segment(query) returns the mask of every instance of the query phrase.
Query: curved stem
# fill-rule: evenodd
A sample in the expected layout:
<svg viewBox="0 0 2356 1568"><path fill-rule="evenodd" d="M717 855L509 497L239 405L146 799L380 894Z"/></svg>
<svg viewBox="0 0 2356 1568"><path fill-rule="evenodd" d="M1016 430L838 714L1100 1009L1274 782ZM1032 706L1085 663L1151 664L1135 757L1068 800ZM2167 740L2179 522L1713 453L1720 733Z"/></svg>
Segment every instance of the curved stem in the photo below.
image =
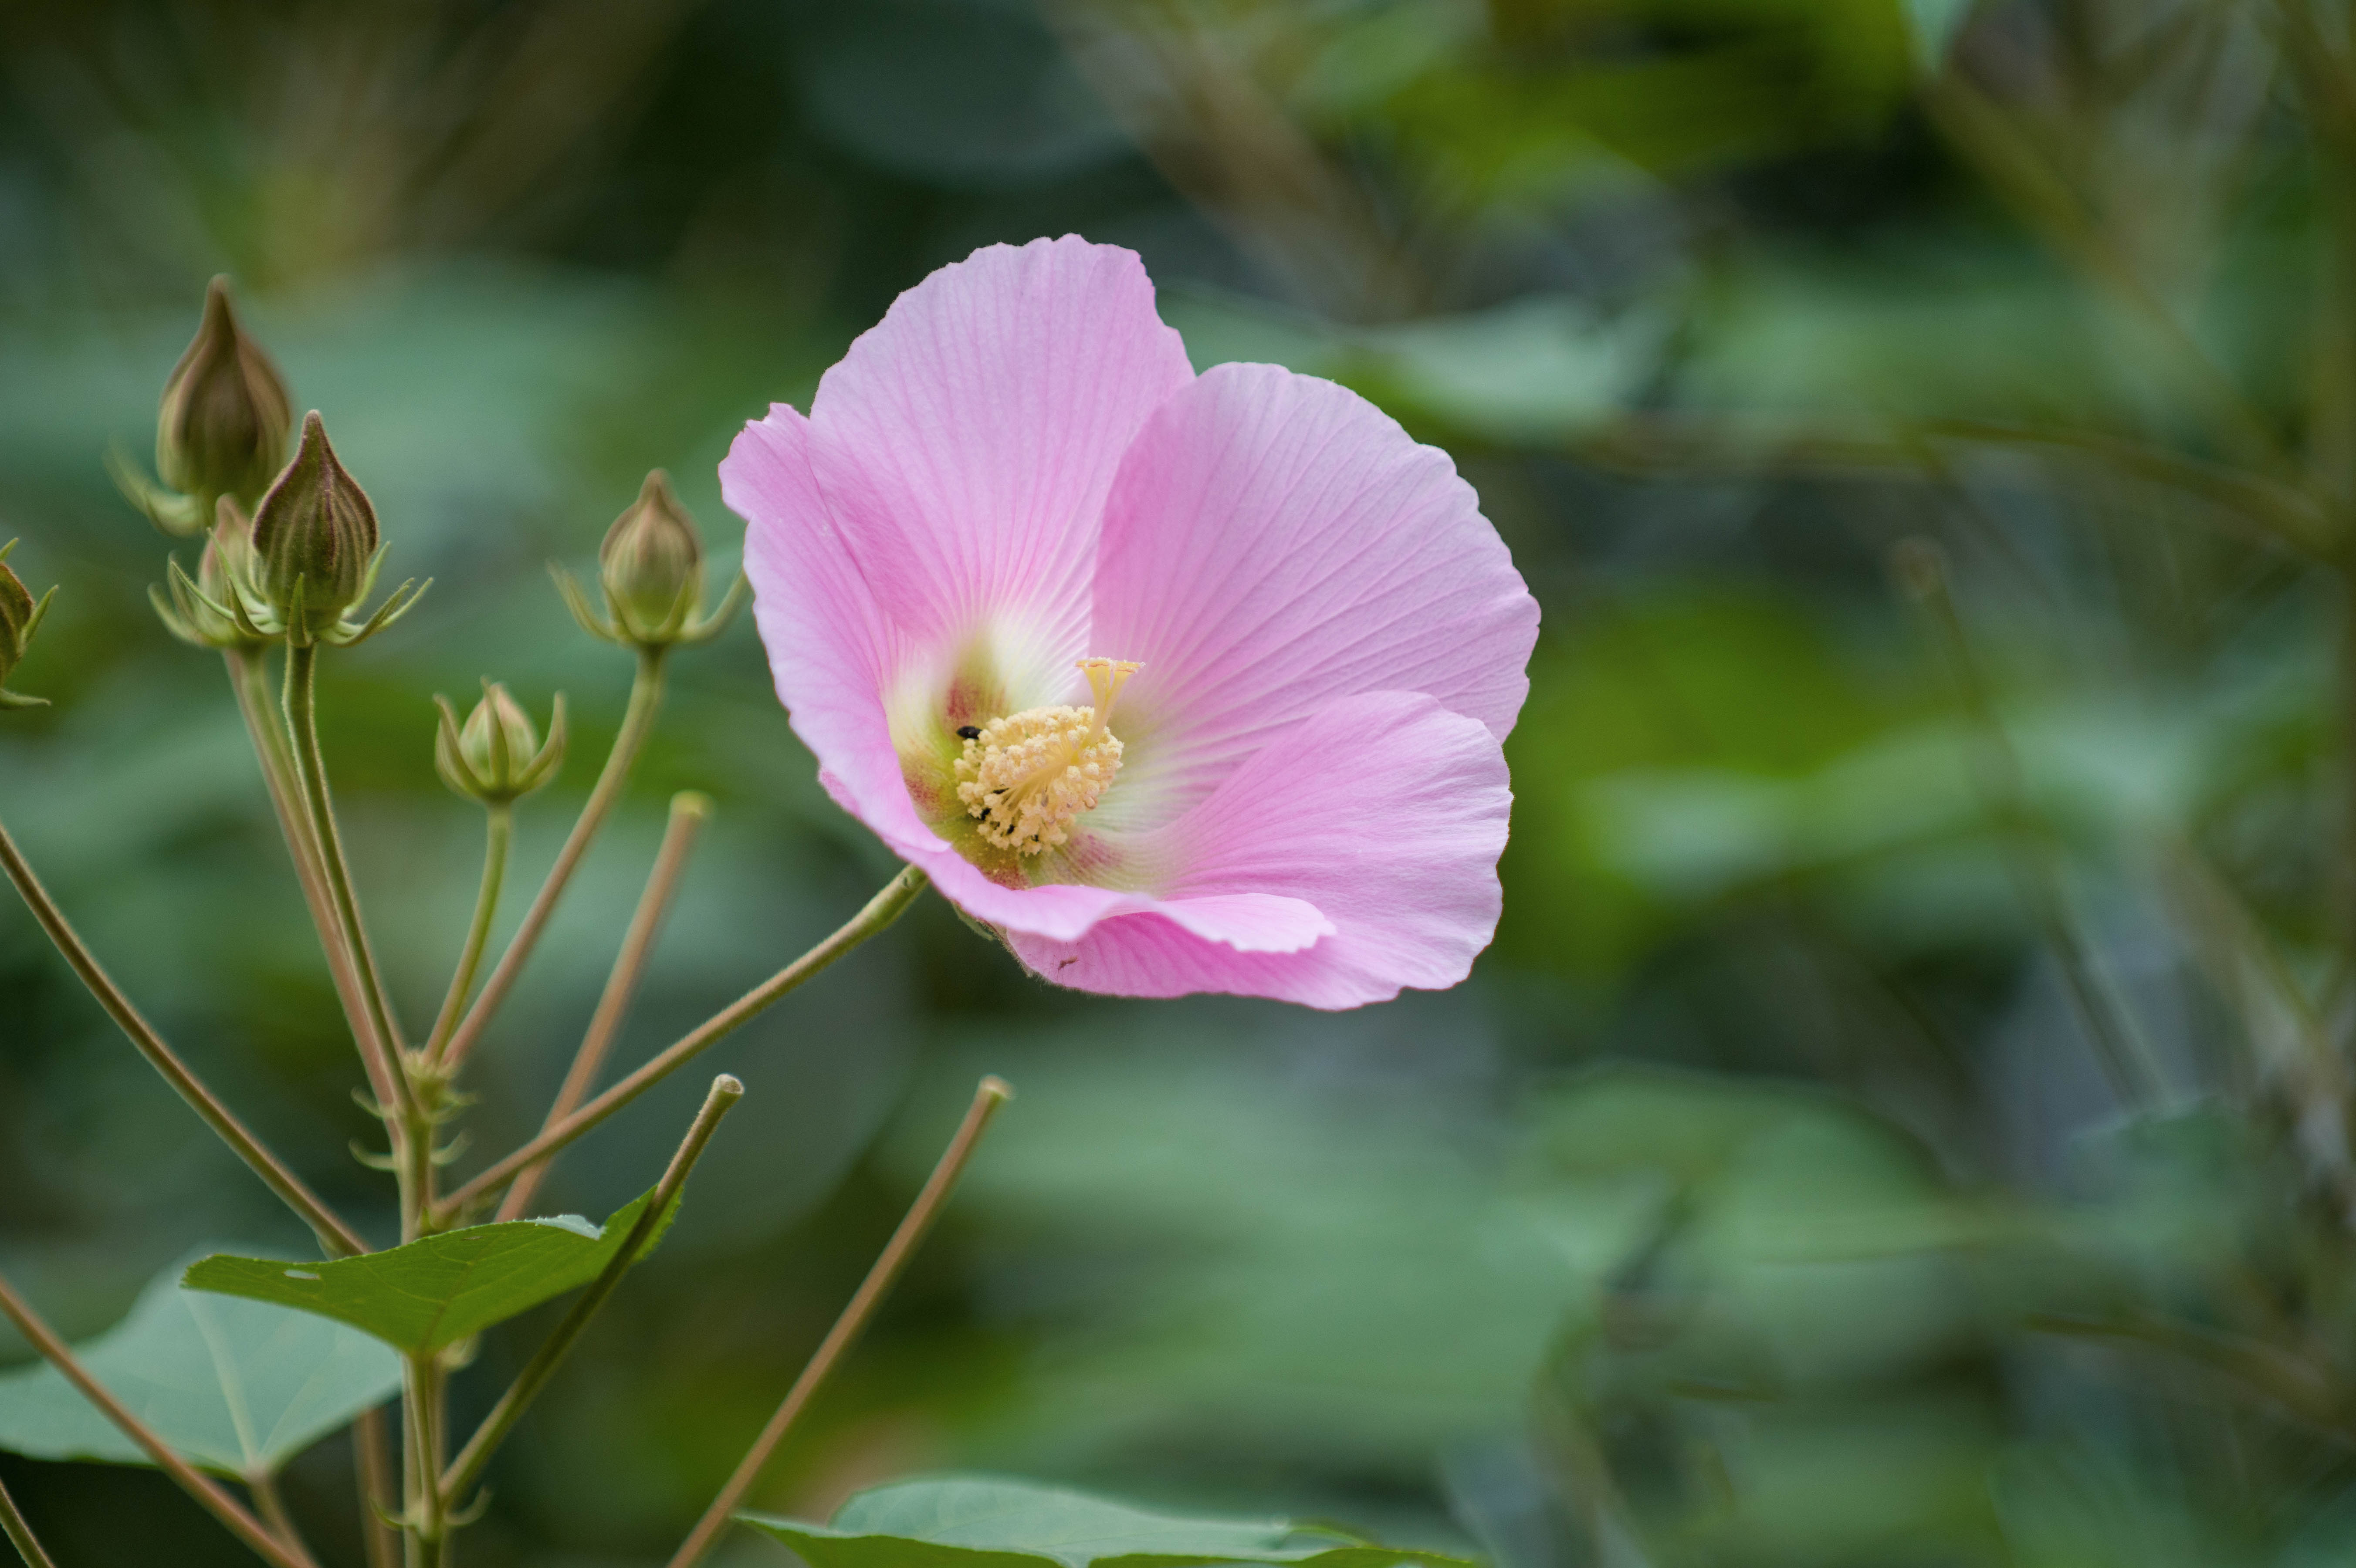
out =
<svg viewBox="0 0 2356 1568"><path fill-rule="evenodd" d="M584 1100L605 1060L648 962L653 944L674 894L698 831L710 814L709 798L691 791L674 796L664 839L604 992L566 1077L543 1123L543 1133L565 1119ZM505 1221L521 1217L549 1168L547 1161L522 1171L506 1195L495 1218Z"/></svg>
<svg viewBox="0 0 2356 1568"><path fill-rule="evenodd" d="M505 803L487 806L485 859L478 896L462 955L425 1049L429 1060L436 1058L455 1025L473 986L497 912L512 839L512 807Z"/></svg>
<svg viewBox="0 0 2356 1568"><path fill-rule="evenodd" d="M0 1485L0 1531L4 1531L28 1568L55 1568L54 1563L36 1537L5 1485Z"/></svg>
<svg viewBox="0 0 2356 1568"><path fill-rule="evenodd" d="M329 793L316 727L316 645L290 643L287 649L284 704L287 731L320 857L346 946L355 966L370 1022L380 1040L389 1045L396 1039L380 980L362 933L360 917ZM392 1104L406 1114L413 1110L414 1099L409 1081L397 1061L391 1064Z"/></svg>
<svg viewBox="0 0 2356 1568"><path fill-rule="evenodd" d="M337 1257L367 1252L366 1243L252 1134L195 1075L123 993L64 917L7 832L0 825L0 864L51 940L91 992L141 1053L220 1137L312 1229L325 1252Z"/></svg>
<svg viewBox="0 0 2356 1568"><path fill-rule="evenodd" d="M716 1078L698 1115L624 1243L519 1374L441 1478L441 1504L445 1510L455 1507L477 1481L494 1453L559 1367L589 1323L646 1248L724 1116L744 1095L743 1083L729 1074Z"/></svg>
<svg viewBox="0 0 2356 1568"><path fill-rule="evenodd" d="M669 1568L692 1568L707 1554L783 1438L833 1368L860 1336L946 1204L994 1115L1012 1095L1012 1089L998 1077L982 1078L966 1116L922 1189L862 1282L755 1442L671 1561Z"/></svg>
<svg viewBox="0 0 2356 1568"><path fill-rule="evenodd" d="M392 1054L376 1036L349 954L343 943L315 836L305 809L284 728L275 717L266 662L258 651L230 649L224 655L237 702L259 762L268 793L335 986L378 1104L390 1107L394 1102Z"/></svg>
<svg viewBox="0 0 2356 1568"><path fill-rule="evenodd" d="M553 865L477 1000L434 1061L454 1075L476 1045L524 966L580 861L619 795L651 729L659 705L663 680L663 649L642 650L625 716L604 768Z"/></svg>
<svg viewBox="0 0 2356 1568"><path fill-rule="evenodd" d="M0 1310L52 1366L140 1447L178 1486L262 1557L281 1568L317 1568L306 1552L283 1543L217 1483L198 1471L98 1381L42 1318L0 1276Z"/></svg>
<svg viewBox="0 0 2356 1568"><path fill-rule="evenodd" d="M529 1168L546 1159L606 1119L659 1081L896 920L929 882L922 869L905 866L857 915L816 946L669 1047L630 1075L458 1189L440 1206L442 1219L459 1214Z"/></svg>

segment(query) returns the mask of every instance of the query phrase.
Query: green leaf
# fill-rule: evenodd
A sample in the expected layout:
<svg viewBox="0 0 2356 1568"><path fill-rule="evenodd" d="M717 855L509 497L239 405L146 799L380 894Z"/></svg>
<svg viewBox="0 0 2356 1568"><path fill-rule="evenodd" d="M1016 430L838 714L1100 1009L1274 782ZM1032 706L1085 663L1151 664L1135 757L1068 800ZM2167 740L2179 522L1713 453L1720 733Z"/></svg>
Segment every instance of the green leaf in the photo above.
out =
<svg viewBox="0 0 2356 1568"><path fill-rule="evenodd" d="M648 1193L613 1215L602 1230L575 1216L487 1224L445 1232L384 1252L334 1261L289 1264L284 1261L228 1255L209 1256L189 1268L183 1282L190 1288L272 1302L346 1322L404 1351L418 1352L450 1345L594 1278L619 1247L651 1195ZM676 1199L645 1249L650 1253L677 1212Z"/></svg>
<svg viewBox="0 0 2356 1568"><path fill-rule="evenodd" d="M205 1295L181 1288L177 1264L150 1283L122 1323L74 1349L94 1377L173 1446L200 1466L235 1476L274 1472L291 1456L397 1392L402 1376L399 1357L360 1332L283 1307ZM33 1457L148 1464L146 1455L56 1371L43 1362L0 1375L0 1448Z"/></svg>
<svg viewBox="0 0 2356 1568"><path fill-rule="evenodd" d="M1141 1568L1224 1563L1312 1563L1321 1568L1384 1568L1402 1563L1463 1568L1464 1560L1427 1552L1389 1549L1322 1527L1303 1527L1281 1520L1228 1520L1152 1512L1063 1489L990 1477L946 1477L901 1482L858 1494L846 1503L828 1527L748 1513L741 1520L787 1544L813 1568L1087 1568L1100 1563Z"/></svg>

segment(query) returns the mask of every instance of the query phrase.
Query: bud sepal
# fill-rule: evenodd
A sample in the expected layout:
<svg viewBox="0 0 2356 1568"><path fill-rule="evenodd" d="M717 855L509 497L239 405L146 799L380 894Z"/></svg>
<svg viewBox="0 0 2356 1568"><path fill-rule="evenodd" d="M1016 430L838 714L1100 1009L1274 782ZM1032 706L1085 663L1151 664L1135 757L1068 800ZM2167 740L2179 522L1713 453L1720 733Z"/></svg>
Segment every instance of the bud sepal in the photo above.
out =
<svg viewBox="0 0 2356 1568"><path fill-rule="evenodd" d="M505 806L548 784L561 768L566 746L565 709L562 693L553 699L548 739L541 744L528 715L501 684L484 679L484 696L462 724L450 700L437 694L434 699L440 710L435 755L437 771L452 790L487 806Z"/></svg>
<svg viewBox="0 0 2356 1568"><path fill-rule="evenodd" d="M238 586L251 568L252 522L230 496L223 496L217 504L217 520L206 544L196 577L192 580L176 559L168 559L166 584L148 589L150 600L167 632L191 645L222 650L256 651L276 641L248 614Z"/></svg>
<svg viewBox="0 0 2356 1568"><path fill-rule="evenodd" d="M37 630L57 591L54 586L37 600L5 561L17 541L13 539L0 549L0 709L21 709L48 706L48 699L6 690L5 683L21 659Z"/></svg>
<svg viewBox="0 0 2356 1568"><path fill-rule="evenodd" d="M104 458L105 469L119 491L137 511L166 534L177 538L190 538L203 531L206 520L201 497L172 491L148 479L119 448L111 447Z"/></svg>

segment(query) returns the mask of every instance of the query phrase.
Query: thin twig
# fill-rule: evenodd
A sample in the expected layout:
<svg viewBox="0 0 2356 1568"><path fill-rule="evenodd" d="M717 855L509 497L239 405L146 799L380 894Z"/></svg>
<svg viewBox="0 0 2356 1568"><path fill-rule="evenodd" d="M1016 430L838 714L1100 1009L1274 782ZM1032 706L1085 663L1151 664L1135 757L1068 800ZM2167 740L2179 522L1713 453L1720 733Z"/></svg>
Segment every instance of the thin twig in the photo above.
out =
<svg viewBox="0 0 2356 1568"><path fill-rule="evenodd" d="M994 1115L1012 1094L1009 1085L993 1075L982 1078L963 1122L906 1214L852 1297L747 1454L669 1563L669 1568L693 1568L708 1553L779 1444L834 1367L861 1335L946 1204Z"/></svg>
<svg viewBox="0 0 2356 1568"><path fill-rule="evenodd" d="M645 1251L721 1122L744 1093L742 1083L731 1074L715 1078L704 1104L650 1198L618 1250L524 1368L441 1478L442 1504L445 1510L455 1508L477 1482L492 1456L571 1350L589 1323Z"/></svg>
<svg viewBox="0 0 2356 1568"><path fill-rule="evenodd" d="M674 895L696 837L712 812L709 798L696 792L682 792L673 797L666 834L605 987L565 1079L543 1123L543 1133L556 1125L579 1106L596 1080L645 972L655 940ZM495 1219L505 1221L521 1218L552 1162L543 1162L520 1172L504 1198Z"/></svg>
<svg viewBox="0 0 2356 1568"><path fill-rule="evenodd" d="M282 1542L223 1488L196 1468L97 1381L44 1320L18 1296L4 1276L0 1278L0 1307L20 1334L196 1501L265 1560L284 1568L317 1568L306 1552Z"/></svg>
<svg viewBox="0 0 2356 1568"><path fill-rule="evenodd" d="M2017 212L2068 262L2142 320L2156 344L2165 350L2188 389L2207 403L2221 437L2260 470L2281 476L2297 471L2278 435L2238 386L2149 286L2088 209L2084 200L1993 101L1951 72L1925 87L1920 100L1931 122Z"/></svg>
<svg viewBox="0 0 2356 1568"><path fill-rule="evenodd" d="M2118 1318L2079 1318L2051 1313L2031 1314L2024 1323L2031 1330L2058 1336L2109 1341L2159 1351L2216 1372L2272 1403L2305 1423L2344 1438L2356 1435L2356 1417L2351 1416L2349 1388L2332 1369L2257 1339L2137 1311Z"/></svg>
<svg viewBox="0 0 2356 1568"><path fill-rule="evenodd" d="M510 805L501 803L486 806L486 848L478 895L460 958L424 1051L429 1061L436 1057L455 1029L472 989L495 918L511 848L513 812Z"/></svg>
<svg viewBox="0 0 2356 1568"><path fill-rule="evenodd" d="M893 923L929 883L925 872L906 866L856 915L829 937L609 1089L454 1191L441 1204L436 1219L444 1221L481 1200L514 1177L567 1147L682 1065Z"/></svg>
<svg viewBox="0 0 2356 1568"><path fill-rule="evenodd" d="M663 686L663 649L642 649L625 716L604 768L553 865L475 1003L434 1060L454 1076L472 1051L524 966L578 865L620 794L656 719Z"/></svg>
<svg viewBox="0 0 2356 1568"><path fill-rule="evenodd" d="M2016 883L2057 965L2070 998L2115 1095L2127 1107L2147 1111L2163 1102L2165 1083L2150 1049L2125 1008L2104 983L2070 912L2061 880L2039 833L2018 758L1994 709L1950 592L1943 555L1933 542L1919 538L1901 541L1895 561L1901 584L1922 607L1978 740L1978 784L1993 816L2015 851L2011 859Z"/></svg>
<svg viewBox="0 0 2356 1568"><path fill-rule="evenodd" d="M367 1252L366 1243L252 1134L192 1072L113 982L58 908L4 827L0 825L0 863L34 915L89 990L147 1061L232 1150L313 1230L324 1251L337 1257Z"/></svg>
<svg viewBox="0 0 2356 1568"><path fill-rule="evenodd" d="M39 1542L5 1485L0 1485L0 1531L4 1531L28 1568L55 1568L55 1563Z"/></svg>

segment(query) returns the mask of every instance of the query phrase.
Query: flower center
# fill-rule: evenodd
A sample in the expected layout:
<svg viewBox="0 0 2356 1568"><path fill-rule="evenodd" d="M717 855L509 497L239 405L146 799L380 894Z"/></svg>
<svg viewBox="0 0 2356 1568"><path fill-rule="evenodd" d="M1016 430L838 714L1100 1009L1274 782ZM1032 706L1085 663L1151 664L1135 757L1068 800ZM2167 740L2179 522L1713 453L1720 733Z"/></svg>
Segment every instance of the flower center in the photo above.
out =
<svg viewBox="0 0 2356 1568"><path fill-rule="evenodd" d="M1030 709L963 731L964 752L955 764L958 795L987 843L1025 856L1035 856L1068 841L1067 827L1078 815L1094 807L1119 770L1123 744L1106 726L1123 684L1141 667L1136 662L1088 657L1076 666L1087 676L1095 699L1094 708L1055 706Z"/></svg>

